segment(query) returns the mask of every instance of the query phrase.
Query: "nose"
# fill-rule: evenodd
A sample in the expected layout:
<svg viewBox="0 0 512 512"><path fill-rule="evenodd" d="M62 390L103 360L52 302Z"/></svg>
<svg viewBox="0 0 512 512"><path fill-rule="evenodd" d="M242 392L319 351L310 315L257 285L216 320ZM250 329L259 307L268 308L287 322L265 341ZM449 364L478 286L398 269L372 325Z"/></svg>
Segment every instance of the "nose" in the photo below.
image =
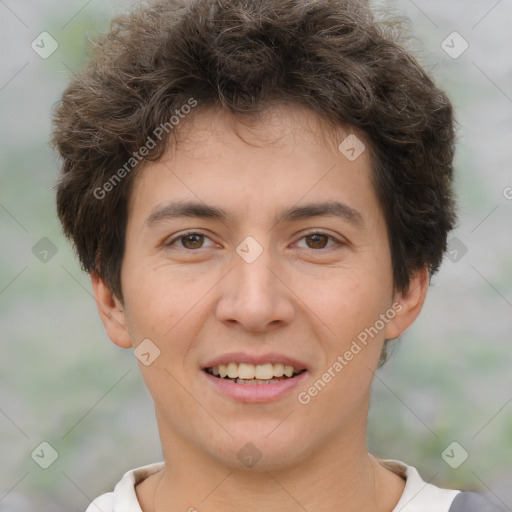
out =
<svg viewBox="0 0 512 512"><path fill-rule="evenodd" d="M292 292L287 284L282 266L278 265L270 250L264 248L260 255L253 261L249 258L245 259L236 252L232 261L234 266L223 281L220 290L221 296L217 304L216 313L218 319L223 322L239 326L247 331L264 332L289 324L293 319L295 312Z"/></svg>

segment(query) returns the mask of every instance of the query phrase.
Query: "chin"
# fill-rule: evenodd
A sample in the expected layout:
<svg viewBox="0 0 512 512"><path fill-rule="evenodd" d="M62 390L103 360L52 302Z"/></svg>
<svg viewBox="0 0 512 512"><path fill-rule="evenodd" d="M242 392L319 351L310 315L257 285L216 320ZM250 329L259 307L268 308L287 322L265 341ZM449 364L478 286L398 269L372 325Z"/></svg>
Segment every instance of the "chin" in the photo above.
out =
<svg viewBox="0 0 512 512"><path fill-rule="evenodd" d="M284 429L278 433L276 427L279 423L274 422L270 429L265 421L265 428L257 429L241 429L237 432L230 431L234 437L223 443L216 444L221 450L211 450L212 447L207 448L211 455L221 463L235 470L244 470L256 472L275 471L284 470L296 465L302 453L307 451L304 440L294 435L288 430Z"/></svg>

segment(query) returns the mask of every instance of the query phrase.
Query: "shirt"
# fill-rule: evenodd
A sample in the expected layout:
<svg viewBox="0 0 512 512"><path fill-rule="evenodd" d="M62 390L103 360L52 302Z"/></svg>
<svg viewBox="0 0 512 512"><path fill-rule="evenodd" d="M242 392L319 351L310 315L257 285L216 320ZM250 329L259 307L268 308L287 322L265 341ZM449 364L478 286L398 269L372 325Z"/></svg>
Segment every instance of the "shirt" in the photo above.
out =
<svg viewBox="0 0 512 512"><path fill-rule="evenodd" d="M443 489L424 481L415 468L400 461L392 460L379 460L388 469L401 476L406 480L405 488L399 501L392 512L500 512L500 509L493 504L482 495L470 492L463 492L459 490ZM113 491L102 495L95 499L87 508L86 512L142 512L135 491L135 486L151 475L163 469L165 463L161 462L148 465L126 472Z"/></svg>

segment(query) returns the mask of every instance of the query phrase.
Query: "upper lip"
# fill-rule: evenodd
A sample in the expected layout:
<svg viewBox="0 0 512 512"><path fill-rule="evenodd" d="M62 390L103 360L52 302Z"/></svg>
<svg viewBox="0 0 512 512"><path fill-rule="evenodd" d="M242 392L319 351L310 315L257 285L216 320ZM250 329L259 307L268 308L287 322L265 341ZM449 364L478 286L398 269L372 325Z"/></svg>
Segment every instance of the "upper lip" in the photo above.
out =
<svg viewBox="0 0 512 512"><path fill-rule="evenodd" d="M228 365L226 364L233 362L238 364L243 363L258 365L269 363L280 363L292 366L297 371L299 371L307 369L306 365L302 362L283 354L276 353L260 354L262 355L251 354L240 352L232 352L217 357L207 362L203 367L203 369L216 367L222 364Z"/></svg>

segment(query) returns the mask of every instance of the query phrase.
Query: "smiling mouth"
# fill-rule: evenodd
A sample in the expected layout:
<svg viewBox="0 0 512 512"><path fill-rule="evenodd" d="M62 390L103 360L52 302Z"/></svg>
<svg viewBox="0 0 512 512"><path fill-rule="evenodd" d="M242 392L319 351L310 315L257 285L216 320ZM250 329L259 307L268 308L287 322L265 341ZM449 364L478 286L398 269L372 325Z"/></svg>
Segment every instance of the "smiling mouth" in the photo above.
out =
<svg viewBox="0 0 512 512"><path fill-rule="evenodd" d="M276 364L269 363L261 365L256 365L244 363L228 363L213 367L204 368L205 372L217 378L230 381L237 384L254 385L270 384L286 380L293 379L307 370L298 370L291 366L278 363Z"/></svg>

